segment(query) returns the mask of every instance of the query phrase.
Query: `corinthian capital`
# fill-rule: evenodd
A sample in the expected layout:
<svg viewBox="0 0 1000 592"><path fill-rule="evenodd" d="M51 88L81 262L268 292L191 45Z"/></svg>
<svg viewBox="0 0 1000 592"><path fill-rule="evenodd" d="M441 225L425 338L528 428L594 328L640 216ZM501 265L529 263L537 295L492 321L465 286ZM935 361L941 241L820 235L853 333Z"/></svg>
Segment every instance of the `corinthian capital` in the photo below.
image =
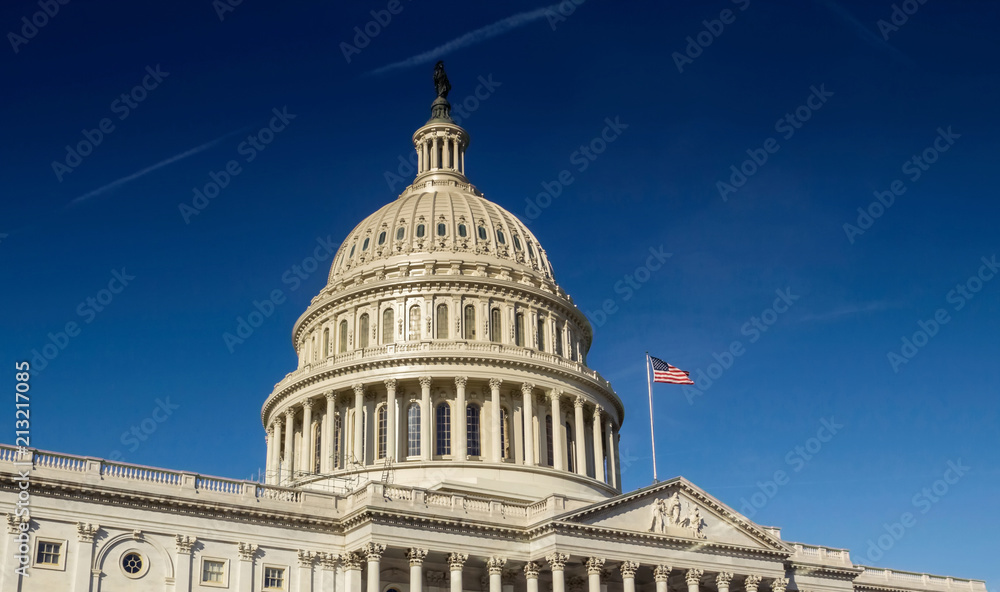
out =
<svg viewBox="0 0 1000 592"><path fill-rule="evenodd" d="M537 579L541 568L539 564L535 562L530 561L525 564L523 568L526 578L531 579Z"/></svg>
<svg viewBox="0 0 1000 592"><path fill-rule="evenodd" d="M685 576L686 583L690 586L698 585L702 576L704 572L702 569L693 568L686 571Z"/></svg>
<svg viewBox="0 0 1000 592"><path fill-rule="evenodd" d="M428 553L428 549L411 548L407 551L406 556L409 561L410 566L422 565Z"/></svg>
<svg viewBox="0 0 1000 592"><path fill-rule="evenodd" d="M489 380L489 384L491 391L498 391L501 386L503 381L499 378L492 378Z"/></svg>
<svg viewBox="0 0 1000 592"><path fill-rule="evenodd" d="M451 571L462 571L464 564L468 558L468 555L463 553L451 553L448 558L449 565Z"/></svg>
<svg viewBox="0 0 1000 592"><path fill-rule="evenodd" d="M384 380L385 387L386 385L387 390L395 390L397 385L397 381L395 378L392 378Z"/></svg>
<svg viewBox="0 0 1000 592"><path fill-rule="evenodd" d="M664 582L668 581L670 574L672 570L672 566L662 564L655 567L654 572L654 580L657 582Z"/></svg>
<svg viewBox="0 0 1000 592"><path fill-rule="evenodd" d="M503 557L495 556L490 556L487 562L488 571L490 575L497 575L502 574L503 567L505 566L507 559Z"/></svg>
<svg viewBox="0 0 1000 592"><path fill-rule="evenodd" d="M788 579L783 577L779 577L774 580L771 585L772 592L785 592L786 587L788 583Z"/></svg>
<svg viewBox="0 0 1000 592"><path fill-rule="evenodd" d="M762 576L754 574L752 574L745 577L744 585L746 592L757 592L758 587L762 580Z"/></svg>
<svg viewBox="0 0 1000 592"><path fill-rule="evenodd" d="M468 378L467 376L457 376L455 379L456 386L459 388L465 388L467 384Z"/></svg>
<svg viewBox="0 0 1000 592"><path fill-rule="evenodd" d="M360 383L357 383L351 386L356 396L359 395L363 395L364 393L364 385Z"/></svg>
<svg viewBox="0 0 1000 592"><path fill-rule="evenodd" d="M422 388L430 388L432 380L431 376L422 376L417 380Z"/></svg>
<svg viewBox="0 0 1000 592"><path fill-rule="evenodd" d="M564 570L565 565L569 558L568 554L556 552L546 556L545 559L549 563L552 570Z"/></svg>
<svg viewBox="0 0 1000 592"><path fill-rule="evenodd" d="M362 553L364 554L368 561L379 561L386 548L387 545L369 542L362 549Z"/></svg>
<svg viewBox="0 0 1000 592"><path fill-rule="evenodd" d="M639 565L637 562L629 561L627 560L622 562L620 568L623 578L634 578Z"/></svg>
<svg viewBox="0 0 1000 592"><path fill-rule="evenodd" d="M586 563L586 566L588 575L599 575L601 572L606 561L605 558L595 557L589 557Z"/></svg>
<svg viewBox="0 0 1000 592"><path fill-rule="evenodd" d="M522 383L521 388L522 394L526 396L530 396L534 388L534 384L528 383Z"/></svg>
<svg viewBox="0 0 1000 592"><path fill-rule="evenodd" d="M717 585L720 589L723 588L728 588L733 578L733 573L729 572L720 572L717 574L716 581Z"/></svg>

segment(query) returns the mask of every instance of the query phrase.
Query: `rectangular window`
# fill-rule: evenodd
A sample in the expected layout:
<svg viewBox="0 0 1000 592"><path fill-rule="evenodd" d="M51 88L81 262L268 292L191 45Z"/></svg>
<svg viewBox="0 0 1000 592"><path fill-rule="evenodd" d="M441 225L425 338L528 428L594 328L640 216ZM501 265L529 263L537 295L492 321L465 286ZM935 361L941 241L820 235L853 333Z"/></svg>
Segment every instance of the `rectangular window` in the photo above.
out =
<svg viewBox="0 0 1000 592"><path fill-rule="evenodd" d="M284 568L274 567L265 567L263 574L263 590L285 590L285 572Z"/></svg>
<svg viewBox="0 0 1000 592"><path fill-rule="evenodd" d="M539 316L537 320L537 335L538 351L545 351L545 320L543 316Z"/></svg>
<svg viewBox="0 0 1000 592"><path fill-rule="evenodd" d="M54 542L40 541L37 548L36 564L55 566L60 565L60 560L62 547L61 543Z"/></svg>
<svg viewBox="0 0 1000 592"><path fill-rule="evenodd" d="M217 560L204 559L202 567L202 583L221 584L225 584L225 561Z"/></svg>

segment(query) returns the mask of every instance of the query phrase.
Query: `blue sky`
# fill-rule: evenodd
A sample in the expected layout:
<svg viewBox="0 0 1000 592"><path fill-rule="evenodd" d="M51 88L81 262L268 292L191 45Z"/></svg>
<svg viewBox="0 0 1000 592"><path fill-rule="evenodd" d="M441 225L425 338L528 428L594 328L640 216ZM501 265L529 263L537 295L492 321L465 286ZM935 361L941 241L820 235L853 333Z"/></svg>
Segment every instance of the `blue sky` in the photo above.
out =
<svg viewBox="0 0 1000 592"><path fill-rule="evenodd" d="M403 186L391 177L411 151L410 134L428 118L433 60L443 57L472 140L466 172L486 196L526 219L549 253L559 281L596 323L589 363L611 381L629 409L622 437L626 490L652 481L643 355L646 350L700 377L698 394L672 385L654 387L660 478L683 475L759 523L782 526L785 539L849 548L859 563L999 581L992 531L997 528L1000 290L993 268L998 249L996 183L998 78L995 3L930 0L904 15L887 2L672 2L631 6L588 0L557 18L526 1L484 4L404 2L386 19L387 3L243 3L219 16L213 2L67 4L38 28L23 29L39 6L19 0L0 9L7 38L3 66L0 249L3 322L0 357L8 364L65 345L32 379L32 444L43 448L234 477L255 476L265 460L260 408L272 385L296 365L289 335L293 322L324 284L327 269L301 274L295 288L282 278L326 241L338 242L362 218L393 198ZM232 353L221 338L276 288L288 298ZM146 441L123 443L122 434L151 416L159 400L171 411ZM906 513L914 517L879 558L870 546ZM245 145L246 136L273 124L268 144ZM663 267L645 269L651 249L670 254ZM214 178L227 185L210 199L195 198ZM79 161L65 149L84 143ZM354 40L367 25L377 36Z"/></svg>

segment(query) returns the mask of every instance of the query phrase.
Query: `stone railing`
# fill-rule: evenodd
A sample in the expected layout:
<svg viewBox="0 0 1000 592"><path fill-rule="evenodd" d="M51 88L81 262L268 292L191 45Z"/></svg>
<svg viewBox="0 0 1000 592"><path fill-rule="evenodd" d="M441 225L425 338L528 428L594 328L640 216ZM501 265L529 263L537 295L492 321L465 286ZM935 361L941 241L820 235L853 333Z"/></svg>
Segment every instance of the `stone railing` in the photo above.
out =
<svg viewBox="0 0 1000 592"><path fill-rule="evenodd" d="M848 566L852 565L848 549L843 549L799 543L792 543L795 553L792 558L794 560L816 563L837 564Z"/></svg>
<svg viewBox="0 0 1000 592"><path fill-rule="evenodd" d="M897 586L907 588L925 588L935 590L951 590L965 592L986 592L986 585L984 581L959 578L865 566L856 566L863 569L863 573L854 581L856 585L868 584L882 586Z"/></svg>

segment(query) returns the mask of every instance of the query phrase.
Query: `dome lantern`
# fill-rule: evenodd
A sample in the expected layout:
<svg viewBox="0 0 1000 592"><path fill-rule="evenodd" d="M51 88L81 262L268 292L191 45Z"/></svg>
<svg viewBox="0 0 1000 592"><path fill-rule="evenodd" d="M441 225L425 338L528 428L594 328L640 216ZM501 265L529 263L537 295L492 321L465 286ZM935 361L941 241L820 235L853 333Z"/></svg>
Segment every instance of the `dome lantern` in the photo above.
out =
<svg viewBox="0 0 1000 592"><path fill-rule="evenodd" d="M465 153L470 141L469 134L452 120L450 113L451 106L446 97L451 88L442 62L438 61L433 78L438 95L431 105L431 117L426 124L413 134L413 143L418 155L417 175L414 183L427 180L442 181L454 180L464 183L468 183L465 173Z"/></svg>

